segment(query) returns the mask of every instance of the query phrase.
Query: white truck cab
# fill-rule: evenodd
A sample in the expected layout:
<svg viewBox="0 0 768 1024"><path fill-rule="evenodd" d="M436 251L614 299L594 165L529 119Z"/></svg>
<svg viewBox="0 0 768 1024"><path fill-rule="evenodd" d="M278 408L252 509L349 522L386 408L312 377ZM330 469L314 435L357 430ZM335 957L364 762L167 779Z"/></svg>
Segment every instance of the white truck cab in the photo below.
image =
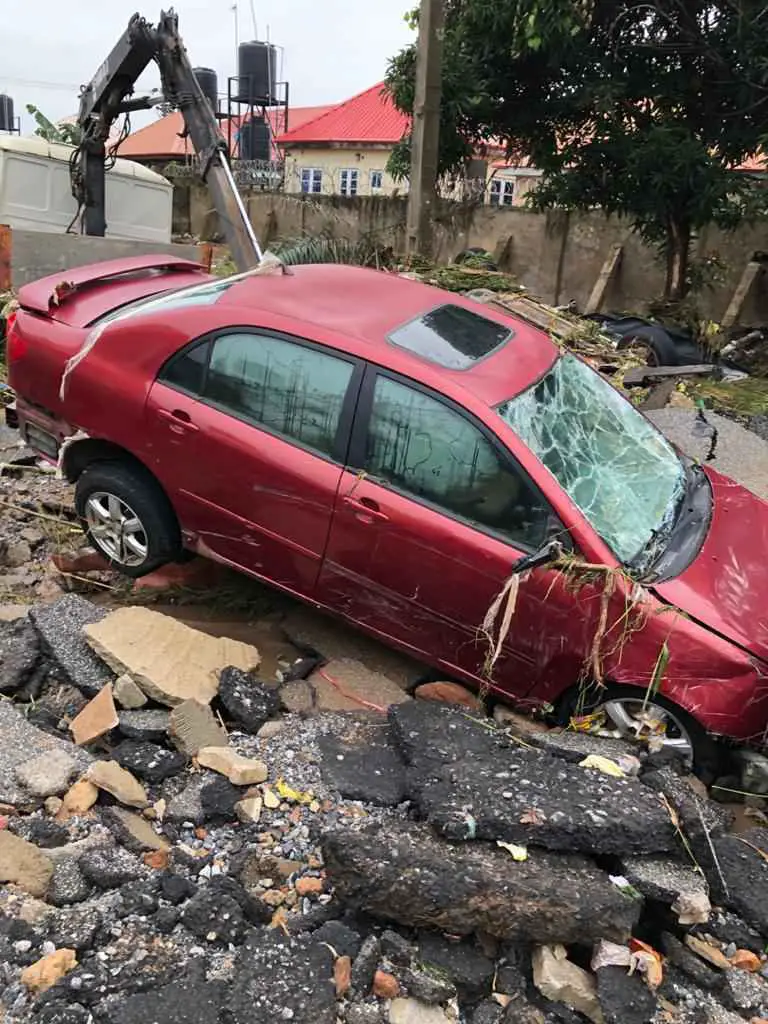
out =
<svg viewBox="0 0 768 1024"><path fill-rule="evenodd" d="M20 230L65 233L76 216L77 206L70 189L69 163L74 147L33 137L0 136L0 223ZM113 168L106 173L106 238L167 243L171 241L173 185L163 176L133 161L117 159ZM78 225L72 225L72 231L79 233Z"/></svg>

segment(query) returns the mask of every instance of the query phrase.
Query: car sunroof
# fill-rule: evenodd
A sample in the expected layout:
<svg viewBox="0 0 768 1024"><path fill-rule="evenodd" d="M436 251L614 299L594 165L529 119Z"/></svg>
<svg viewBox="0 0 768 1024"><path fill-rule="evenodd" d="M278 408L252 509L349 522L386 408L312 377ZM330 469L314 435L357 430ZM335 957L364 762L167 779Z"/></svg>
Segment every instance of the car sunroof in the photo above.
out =
<svg viewBox="0 0 768 1024"><path fill-rule="evenodd" d="M512 332L505 326L488 319L463 307L452 305L442 305L390 332L389 339L392 343L420 357L443 367L456 370L466 369L498 348L512 337Z"/></svg>

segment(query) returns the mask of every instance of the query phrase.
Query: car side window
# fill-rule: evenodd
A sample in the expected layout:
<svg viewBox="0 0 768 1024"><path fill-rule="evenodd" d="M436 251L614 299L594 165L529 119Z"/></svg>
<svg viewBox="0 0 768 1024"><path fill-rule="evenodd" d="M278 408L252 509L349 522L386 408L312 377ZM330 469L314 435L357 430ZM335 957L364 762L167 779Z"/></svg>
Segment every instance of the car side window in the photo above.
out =
<svg viewBox="0 0 768 1024"><path fill-rule="evenodd" d="M367 442L366 470L369 474L472 524L493 531L526 548L536 549L544 542L550 519L550 508L522 474L506 461L483 433L469 420L455 410L420 391L382 376L377 376Z"/></svg>
<svg viewBox="0 0 768 1024"><path fill-rule="evenodd" d="M355 367L352 363L319 350L278 338L252 333L233 333L218 337L213 344L202 397L244 419L302 444L322 454L333 455L343 404Z"/></svg>
<svg viewBox="0 0 768 1024"><path fill-rule="evenodd" d="M187 348L174 357L166 366L161 376L162 381L181 390L195 395L200 394L203 388L206 368L210 350L210 342L205 342Z"/></svg>

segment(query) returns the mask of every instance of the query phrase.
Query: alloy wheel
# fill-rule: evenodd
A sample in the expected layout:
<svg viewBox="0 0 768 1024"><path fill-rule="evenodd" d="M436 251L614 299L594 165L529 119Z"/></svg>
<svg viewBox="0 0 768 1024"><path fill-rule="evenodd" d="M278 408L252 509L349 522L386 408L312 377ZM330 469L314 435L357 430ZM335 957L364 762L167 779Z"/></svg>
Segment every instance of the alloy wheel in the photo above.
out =
<svg viewBox="0 0 768 1024"><path fill-rule="evenodd" d="M128 503L111 493L100 491L92 494L88 497L85 507L85 517L89 532L95 544L113 563L128 567L139 567L148 557L148 542L145 528L141 520Z"/></svg>
<svg viewBox="0 0 768 1024"><path fill-rule="evenodd" d="M603 703L600 707L606 718L606 726L615 730L623 739L648 741L651 746L655 743L661 748L673 750L692 763L694 753L692 739L684 725L673 712L655 703L629 698L617 698Z"/></svg>

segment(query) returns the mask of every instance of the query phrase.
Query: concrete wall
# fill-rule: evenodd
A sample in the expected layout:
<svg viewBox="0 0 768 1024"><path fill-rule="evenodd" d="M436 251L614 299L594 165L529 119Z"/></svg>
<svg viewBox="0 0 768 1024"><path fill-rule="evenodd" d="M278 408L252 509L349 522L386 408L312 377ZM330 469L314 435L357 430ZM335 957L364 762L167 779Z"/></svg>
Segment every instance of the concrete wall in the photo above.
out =
<svg viewBox="0 0 768 1024"><path fill-rule="evenodd" d="M607 294L603 309L612 311L639 310L663 292L663 270L653 250L642 244L623 221L600 214L570 215L558 210L541 215L521 208L498 208L445 203L435 223L437 257L444 262L450 261L460 250L479 245L495 254L501 265L535 294L549 302L564 303L574 299L583 308L613 243L624 242L625 250L619 270ZM247 198L250 215L262 244L307 233L331 232L338 237L359 239L371 234L402 252L406 206L405 198L358 197L352 200L336 196L302 197L258 192ZM711 227L700 234L695 246L695 255L716 253L726 265L725 282L699 296L702 311L715 319L721 318L753 251L768 250L768 218L730 234ZM768 322L768 273L762 274L746 301L741 319L744 324Z"/></svg>
<svg viewBox="0 0 768 1024"><path fill-rule="evenodd" d="M74 267L127 256L159 254L171 254L199 261L198 245L159 244L135 241L123 241L70 235L18 230L7 232L10 243L10 285L17 288L30 281Z"/></svg>

